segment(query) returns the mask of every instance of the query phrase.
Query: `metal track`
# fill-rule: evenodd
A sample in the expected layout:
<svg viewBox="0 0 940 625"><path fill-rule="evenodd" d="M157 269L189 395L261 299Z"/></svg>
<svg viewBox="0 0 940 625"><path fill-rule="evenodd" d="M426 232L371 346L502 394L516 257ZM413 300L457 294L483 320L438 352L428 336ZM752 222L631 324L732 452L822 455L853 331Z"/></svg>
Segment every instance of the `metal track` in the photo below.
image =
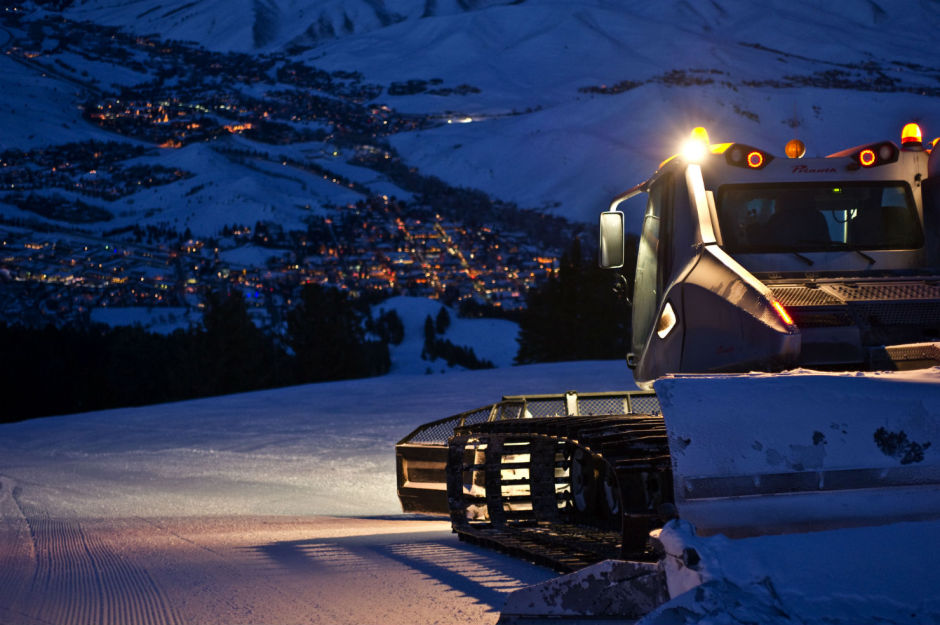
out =
<svg viewBox="0 0 940 625"><path fill-rule="evenodd" d="M671 470L664 422L660 415L623 414L617 415L532 418L493 421L457 427L449 444L447 468L447 495L453 527L462 540L493 547L566 572L612 557L651 562L659 558L647 545L648 532L662 522L658 511L662 503L672 502Z"/></svg>

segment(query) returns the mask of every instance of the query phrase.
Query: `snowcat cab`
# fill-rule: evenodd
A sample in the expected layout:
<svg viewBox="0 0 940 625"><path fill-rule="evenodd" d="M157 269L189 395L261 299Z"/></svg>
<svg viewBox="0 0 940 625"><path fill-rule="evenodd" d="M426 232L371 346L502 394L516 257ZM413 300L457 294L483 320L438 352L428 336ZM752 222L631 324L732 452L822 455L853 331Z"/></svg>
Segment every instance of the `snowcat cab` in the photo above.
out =
<svg viewBox="0 0 940 625"><path fill-rule="evenodd" d="M615 198L600 220L600 265L613 268L623 266L623 215L616 210L624 200L647 193L633 292L633 344L628 360L638 384L647 387L664 374L769 371L802 367L833 370L873 370L923 368L940 364L940 227L940 155L924 148L919 127L911 123L903 130L901 147L887 141L850 148L824 158L799 158L805 149L799 141L791 142L783 158L741 143L710 144L704 129L697 128L681 154L667 160L650 179Z"/></svg>
<svg viewBox="0 0 940 625"><path fill-rule="evenodd" d="M647 194L634 281L632 365L637 383L656 391L504 396L502 401L420 426L396 445L399 498L407 512L447 512L460 539L502 549L568 572L610 558L624 560L622 571L589 569L611 581L611 601L586 591L592 606L631 604L615 615L635 619L650 610L647 600L663 588L662 571L678 561L676 581L694 567L681 548L665 547L660 529L687 523L699 535L741 537L940 518L940 368L888 375L884 370L940 366L940 151L926 149L916 126L908 126L899 145L886 141L858 146L823 158L800 158L805 149L798 141L788 144L786 158L740 143L711 144L699 128L682 155L668 159L650 179L615 198L600 218L600 265L611 268L624 266L624 214L616 209L625 199ZM582 576L570 588L582 588Z"/></svg>

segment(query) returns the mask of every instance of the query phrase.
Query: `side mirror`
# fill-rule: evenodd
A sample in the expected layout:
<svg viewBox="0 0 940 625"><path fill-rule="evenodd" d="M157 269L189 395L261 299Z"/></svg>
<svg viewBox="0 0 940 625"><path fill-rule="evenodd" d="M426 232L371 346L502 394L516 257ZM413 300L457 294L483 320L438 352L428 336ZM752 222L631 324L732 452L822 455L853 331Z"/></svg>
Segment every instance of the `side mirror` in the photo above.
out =
<svg viewBox="0 0 940 625"><path fill-rule="evenodd" d="M599 265L603 268L616 269L624 266L624 224L623 213L619 211L604 211L600 215L599 250Z"/></svg>

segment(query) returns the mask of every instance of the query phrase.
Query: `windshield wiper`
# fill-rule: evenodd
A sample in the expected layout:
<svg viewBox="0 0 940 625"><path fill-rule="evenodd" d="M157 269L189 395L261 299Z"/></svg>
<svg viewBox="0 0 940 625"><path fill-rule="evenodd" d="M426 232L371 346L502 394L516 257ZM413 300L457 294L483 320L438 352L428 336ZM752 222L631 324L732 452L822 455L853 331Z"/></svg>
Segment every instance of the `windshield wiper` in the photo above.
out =
<svg viewBox="0 0 940 625"><path fill-rule="evenodd" d="M806 264L811 266L815 264L813 260L806 256L798 252L790 250L790 253L806 263Z"/></svg>
<svg viewBox="0 0 940 625"><path fill-rule="evenodd" d="M850 246L846 243L838 241L831 241L828 247L843 251L851 251L856 253L862 257L868 262L869 266L874 264L877 262L874 258L858 249Z"/></svg>

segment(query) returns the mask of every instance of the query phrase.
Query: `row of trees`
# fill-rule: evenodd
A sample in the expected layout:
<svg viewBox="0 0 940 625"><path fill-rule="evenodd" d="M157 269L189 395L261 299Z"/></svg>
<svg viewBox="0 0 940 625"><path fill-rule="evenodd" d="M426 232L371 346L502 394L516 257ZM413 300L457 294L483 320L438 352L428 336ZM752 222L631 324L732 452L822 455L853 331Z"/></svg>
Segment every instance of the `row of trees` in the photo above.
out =
<svg viewBox="0 0 940 625"><path fill-rule="evenodd" d="M310 284L304 288L300 304L288 314L286 335L274 338L255 326L240 291L208 294L201 328L178 330L167 336L149 333L138 327L49 327L38 329L0 325L0 421L14 421L32 417L172 401L303 383L380 375L390 369L389 343L367 332L369 308L338 290Z"/></svg>

